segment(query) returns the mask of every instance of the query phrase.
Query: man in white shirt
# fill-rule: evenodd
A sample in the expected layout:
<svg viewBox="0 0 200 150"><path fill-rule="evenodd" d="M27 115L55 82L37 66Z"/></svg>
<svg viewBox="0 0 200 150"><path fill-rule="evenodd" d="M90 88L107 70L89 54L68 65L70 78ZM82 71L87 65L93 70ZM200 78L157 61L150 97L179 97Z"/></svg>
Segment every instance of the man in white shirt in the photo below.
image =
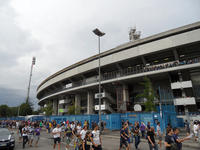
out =
<svg viewBox="0 0 200 150"><path fill-rule="evenodd" d="M196 142L198 138L198 133L199 127L197 121L195 121L194 124L193 128L195 139Z"/></svg>
<svg viewBox="0 0 200 150"><path fill-rule="evenodd" d="M32 146L33 139L34 131L34 127L32 123L28 128L28 142L30 146L31 148Z"/></svg>
<svg viewBox="0 0 200 150"><path fill-rule="evenodd" d="M24 128L22 128L22 130L23 144L23 150L25 147L25 145L28 141L28 132L29 132L27 124L26 123Z"/></svg>
<svg viewBox="0 0 200 150"><path fill-rule="evenodd" d="M71 127L72 131L76 130L75 129L75 125L73 121L72 120Z"/></svg>
<svg viewBox="0 0 200 150"><path fill-rule="evenodd" d="M98 126L97 124L92 132L92 140L93 146L92 146L94 150L102 150L102 146L101 148L102 143L100 135L100 132Z"/></svg>
<svg viewBox="0 0 200 150"><path fill-rule="evenodd" d="M82 141L83 139L84 141L85 137L87 130L87 126L84 126L80 133Z"/></svg>
<svg viewBox="0 0 200 150"><path fill-rule="evenodd" d="M81 125L80 124L79 122L76 128L77 130L77 134L79 135L82 129Z"/></svg>
<svg viewBox="0 0 200 150"><path fill-rule="evenodd" d="M58 144L58 150L60 150L61 134L61 129L59 124L57 124L56 128L54 128L52 132L54 139L54 143L53 148L55 149L57 142Z"/></svg>

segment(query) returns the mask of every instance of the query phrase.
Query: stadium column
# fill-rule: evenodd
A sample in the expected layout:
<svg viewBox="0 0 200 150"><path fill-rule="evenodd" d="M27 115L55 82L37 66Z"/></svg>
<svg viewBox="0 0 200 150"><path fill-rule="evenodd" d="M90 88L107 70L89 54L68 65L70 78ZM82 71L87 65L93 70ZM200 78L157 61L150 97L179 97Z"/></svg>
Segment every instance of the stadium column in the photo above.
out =
<svg viewBox="0 0 200 150"><path fill-rule="evenodd" d="M81 95L80 94L76 94L75 97L75 114L81 113L78 111L80 111L81 105Z"/></svg>
<svg viewBox="0 0 200 150"><path fill-rule="evenodd" d="M122 89L123 95L123 106L124 104L123 109L125 111L127 111L127 103L129 100L129 95L128 86L125 84L122 85L123 91Z"/></svg>
<svg viewBox="0 0 200 150"><path fill-rule="evenodd" d="M55 99L53 101L53 115L57 115L58 113L58 101L59 100Z"/></svg>
<svg viewBox="0 0 200 150"><path fill-rule="evenodd" d="M87 96L87 114L93 114L94 113L93 109L94 105L93 106L94 102L94 94L90 91L88 91Z"/></svg>

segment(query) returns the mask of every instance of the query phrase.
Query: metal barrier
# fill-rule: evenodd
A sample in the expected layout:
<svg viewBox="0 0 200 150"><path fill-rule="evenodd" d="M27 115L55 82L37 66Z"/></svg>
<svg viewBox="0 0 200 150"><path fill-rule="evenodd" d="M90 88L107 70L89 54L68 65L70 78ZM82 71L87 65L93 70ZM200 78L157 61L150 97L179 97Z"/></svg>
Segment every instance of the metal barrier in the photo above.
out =
<svg viewBox="0 0 200 150"><path fill-rule="evenodd" d="M102 121L107 125L104 127L110 130L117 130L121 129L123 120L124 122L128 120L130 123L135 124L133 123L138 122L141 124L142 121L146 126L149 121L152 127L153 125L156 129L157 122L160 122L161 124L161 130L163 131L165 130L168 123L169 123L173 126L171 127L183 127L184 125L183 120L176 118L176 113L174 112L168 111L164 111L161 119L160 113L156 112L149 113L143 112L137 112L139 113L134 112L134 113L114 114L102 115ZM99 119L98 115L67 115L65 116L52 116L46 117L46 120L51 121L55 120L58 123L69 120L70 122L73 121L80 121L83 127L84 122L87 121L88 121L90 129L92 124L93 123L98 123ZM0 120L23 120L26 118L24 117L12 117L8 118L0 118ZM42 119L40 118L34 118L36 119L32 121L40 121L37 119Z"/></svg>

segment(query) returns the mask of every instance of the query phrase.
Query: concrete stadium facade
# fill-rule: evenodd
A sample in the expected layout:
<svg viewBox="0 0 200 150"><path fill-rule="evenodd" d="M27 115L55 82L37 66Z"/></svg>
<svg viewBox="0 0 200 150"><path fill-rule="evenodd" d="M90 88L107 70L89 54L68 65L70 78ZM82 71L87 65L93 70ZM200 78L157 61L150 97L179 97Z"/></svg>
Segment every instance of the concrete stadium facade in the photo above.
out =
<svg viewBox="0 0 200 150"><path fill-rule="evenodd" d="M192 24L171 30L145 38L123 44L100 54L101 60L101 88L104 96L102 100L101 108L103 113L110 113L134 111L133 107L137 104L141 104L143 110L145 99L139 99L135 96L142 93L144 88L141 83L146 75L152 81L152 85L158 97L155 101L156 106L160 103L165 106L170 105L175 105L177 113L183 114L186 112L200 111L200 21ZM53 105L54 115L64 115L68 113L68 107L75 103L75 108L79 109L81 114L93 114L98 113L98 99L95 99L95 94L98 93L98 55L95 55L61 70L52 75L46 79L38 86L37 91L38 104L42 107L45 107L50 101Z"/></svg>

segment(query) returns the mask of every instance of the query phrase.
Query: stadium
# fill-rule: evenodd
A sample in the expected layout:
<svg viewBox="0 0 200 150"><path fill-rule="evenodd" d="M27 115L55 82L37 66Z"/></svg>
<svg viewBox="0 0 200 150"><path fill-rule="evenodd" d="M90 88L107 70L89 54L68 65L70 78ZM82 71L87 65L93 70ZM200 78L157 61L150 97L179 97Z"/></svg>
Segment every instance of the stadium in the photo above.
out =
<svg viewBox="0 0 200 150"><path fill-rule="evenodd" d="M152 84L154 90L158 97L154 102L156 106L163 105L168 109L173 107L177 113L183 115L189 112L195 112L200 111L200 22L195 23L191 24L174 29L141 39L138 38L109 50L88 58L65 68L46 78L37 88L37 95L38 103L41 107L45 107L48 103L52 103L53 107L53 115L68 115L69 107L74 104L76 108L80 108L80 112L75 112L82 114L97 114L99 109L98 100L95 95L98 91L99 78L98 75L98 59L101 58L101 88L103 95L101 106L102 114L133 112L136 104L141 106L143 112L145 99L139 98L138 100L137 95L143 92L144 88L141 83L146 75L149 78Z"/></svg>

